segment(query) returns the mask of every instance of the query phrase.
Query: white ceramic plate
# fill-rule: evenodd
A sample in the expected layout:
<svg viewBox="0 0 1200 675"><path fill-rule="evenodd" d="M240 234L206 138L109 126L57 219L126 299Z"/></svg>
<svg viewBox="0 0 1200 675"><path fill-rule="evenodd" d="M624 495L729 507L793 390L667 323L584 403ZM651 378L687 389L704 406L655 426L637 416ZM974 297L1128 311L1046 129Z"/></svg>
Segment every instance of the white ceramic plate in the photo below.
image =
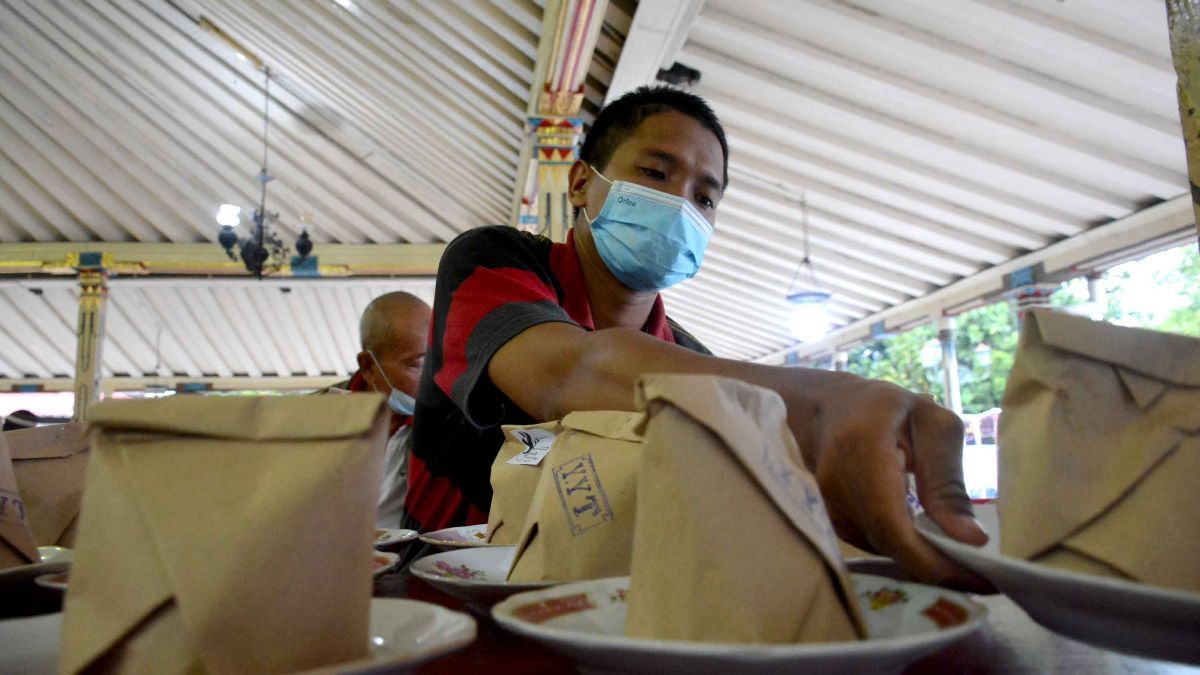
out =
<svg viewBox="0 0 1200 675"><path fill-rule="evenodd" d="M1122 580L1071 572L1001 555L997 536L984 547L974 547L951 539L927 516L923 514L916 519L917 530L947 555L990 581L1044 627L1074 639L1133 655L1200 664L1200 594L1170 590Z"/></svg>
<svg viewBox="0 0 1200 675"><path fill-rule="evenodd" d="M400 560L400 556L396 553L379 551L372 551L373 574L377 576L394 569Z"/></svg>
<svg viewBox="0 0 1200 675"><path fill-rule="evenodd" d="M421 541L435 546L444 550L467 548L489 547L494 545L487 543L487 525L472 525L444 529L418 535Z"/></svg>
<svg viewBox="0 0 1200 675"><path fill-rule="evenodd" d="M342 664L319 672L355 673L359 674L389 672L401 667L409 667L469 645L476 637L476 623L470 616L429 603L402 599L371 599L370 620L371 656L363 660ZM62 612L28 618L0 621L0 672L10 675L36 675L57 672L58 645L61 639Z"/></svg>
<svg viewBox="0 0 1200 675"><path fill-rule="evenodd" d="M69 572L60 572L58 573L42 575L34 579L35 583L41 587L64 592L67 590L69 581Z"/></svg>
<svg viewBox="0 0 1200 675"><path fill-rule="evenodd" d="M43 575L68 570L73 560L73 550L56 546L45 546L37 548L42 562L8 568L0 571L0 586L24 581Z"/></svg>
<svg viewBox="0 0 1200 675"><path fill-rule="evenodd" d="M409 568L413 574L446 593L468 601L484 604L494 603L515 593L552 586L554 582L537 582L509 583L506 579L516 553L516 546L491 546L484 548L454 550L432 555L416 560Z"/></svg>
<svg viewBox="0 0 1200 675"><path fill-rule="evenodd" d="M585 581L515 595L496 605L492 611L494 619L505 628L545 644L572 657L583 670L608 673L645 672L685 675L723 674L760 675L812 673L822 675L898 672L909 664L967 636L981 626L988 610L958 592L870 575L852 574L871 638L863 641L809 644L763 645L656 640L625 637L624 630L627 610L625 598L629 585L629 577Z"/></svg>
<svg viewBox="0 0 1200 675"><path fill-rule="evenodd" d="M418 537L418 533L410 529L399 529L377 528L375 531L375 535L374 547L380 547L409 542Z"/></svg>

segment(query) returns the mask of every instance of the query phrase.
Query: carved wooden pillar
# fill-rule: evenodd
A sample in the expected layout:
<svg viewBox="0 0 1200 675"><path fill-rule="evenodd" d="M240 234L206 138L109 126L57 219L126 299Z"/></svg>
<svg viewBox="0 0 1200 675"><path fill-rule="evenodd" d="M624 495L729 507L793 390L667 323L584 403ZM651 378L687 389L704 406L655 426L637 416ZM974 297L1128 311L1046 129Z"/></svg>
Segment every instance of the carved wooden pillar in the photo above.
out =
<svg viewBox="0 0 1200 675"><path fill-rule="evenodd" d="M107 271L98 259L99 254L81 254L81 263L79 267L79 290L77 336L77 350L75 366L74 401L73 420L84 421L89 405L98 400L100 388L101 358L108 291L107 286ZM90 261L88 256L95 256L98 260Z"/></svg>
<svg viewBox="0 0 1200 675"><path fill-rule="evenodd" d="M1183 135L1187 153L1188 169L1197 233L1200 238L1200 107L1200 26L1200 0L1166 0L1172 56L1178 79L1177 92Z"/></svg>
<svg viewBox="0 0 1200 675"><path fill-rule="evenodd" d="M573 210L568 199L568 172L577 157L583 122L578 116L584 93L584 84L608 0L552 0L545 5L544 28L536 71L537 77L527 114L527 152L523 153L527 163L519 172L521 197L517 215L517 227L543 234L556 241L563 241L573 221Z"/></svg>

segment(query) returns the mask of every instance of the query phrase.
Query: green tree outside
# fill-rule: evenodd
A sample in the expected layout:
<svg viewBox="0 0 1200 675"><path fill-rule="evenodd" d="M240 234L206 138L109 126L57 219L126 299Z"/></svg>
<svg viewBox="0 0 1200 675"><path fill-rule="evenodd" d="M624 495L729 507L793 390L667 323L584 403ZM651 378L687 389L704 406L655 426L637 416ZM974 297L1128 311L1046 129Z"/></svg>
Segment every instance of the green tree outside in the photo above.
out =
<svg viewBox="0 0 1200 675"><path fill-rule="evenodd" d="M963 412L978 413L1000 405L1008 374L1011 369L1018 339L1014 315L1008 301L999 301L957 316L956 343ZM1200 251L1192 244L1182 250L1180 263L1172 269L1153 273L1153 282L1165 293L1178 293L1183 302L1162 315L1146 308L1150 306L1132 290L1135 268L1128 265L1118 266L1104 276L1107 301L1103 319L1121 324L1200 336ZM893 337L865 344L849 352L848 370L862 376L890 381L913 391L928 394L940 401L945 401L940 358L930 358L937 344L937 328L931 322ZM1088 301L1086 280L1078 279L1066 283L1051 299L1055 306L1075 305Z"/></svg>
<svg viewBox="0 0 1200 675"><path fill-rule="evenodd" d="M1200 336L1200 248L1189 247L1180 266L1176 269L1165 273L1155 274L1156 281L1165 285L1177 285L1181 287L1183 295L1189 300L1189 305L1173 310L1157 328L1161 330L1196 336Z"/></svg>
<svg viewBox="0 0 1200 675"><path fill-rule="evenodd" d="M1007 302L1003 301L984 306L960 315L957 320L956 348L959 368L960 389L964 412L981 412L999 405L1015 351L1017 338L1012 313ZM936 328L931 322L891 338L866 344L850 352L848 370L862 376L890 381L913 391L930 395L941 402L945 399L940 357L930 366L924 365L934 360L928 358L933 349L938 348ZM929 350L923 359L922 352Z"/></svg>

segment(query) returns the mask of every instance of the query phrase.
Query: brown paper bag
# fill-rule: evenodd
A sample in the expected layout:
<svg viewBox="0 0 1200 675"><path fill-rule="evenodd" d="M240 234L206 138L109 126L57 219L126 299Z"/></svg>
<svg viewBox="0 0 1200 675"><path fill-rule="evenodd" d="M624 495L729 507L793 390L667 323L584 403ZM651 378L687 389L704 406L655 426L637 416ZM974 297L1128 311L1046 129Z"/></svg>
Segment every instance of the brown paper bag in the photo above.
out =
<svg viewBox="0 0 1200 675"><path fill-rule="evenodd" d="M638 490L626 635L645 638L744 643L840 642L867 636L855 595L814 477L802 466L800 452L786 422L786 406L775 392L731 379L689 375L655 375L642 378L637 389L638 405L647 411Z"/></svg>
<svg viewBox="0 0 1200 675"><path fill-rule="evenodd" d="M69 591L66 598L60 666L66 674L87 668L131 672L286 672L347 661L367 655L369 599L372 591L371 552L388 417L381 397L373 393L332 397L217 398L186 396L154 401L108 401L91 408L92 447Z"/></svg>
<svg viewBox="0 0 1200 675"><path fill-rule="evenodd" d="M71 423L37 427L2 433L13 461L13 468L24 503L31 529L38 544L43 546L56 545L71 548L74 541L88 457L84 423Z"/></svg>
<svg viewBox="0 0 1200 675"><path fill-rule="evenodd" d="M0 434L0 569L40 562L36 540L29 526L26 509L20 494L12 465L10 454L4 438L5 434Z"/></svg>
<svg viewBox="0 0 1200 675"><path fill-rule="evenodd" d="M544 465L544 459L557 435L563 429L557 420L541 424L524 426L512 425L503 426L505 441L492 465L491 478L493 497L489 511L487 533L487 542L497 545L516 545L531 504L534 492Z"/></svg>
<svg viewBox="0 0 1200 675"><path fill-rule="evenodd" d="M641 436L636 430L643 420L640 414L616 411L594 411L569 413L561 422L562 430L553 442L534 492L530 509L522 528L516 557L508 578L513 581L565 581L627 575L629 570Z"/></svg>
<svg viewBox="0 0 1200 675"><path fill-rule="evenodd" d="M1088 573L1121 577L1154 585L1200 591L1200 489L1200 339L1107 324L1051 311L1037 311L1027 315L1014 365L1007 384L999 433L1000 461L998 506L1003 554Z"/></svg>

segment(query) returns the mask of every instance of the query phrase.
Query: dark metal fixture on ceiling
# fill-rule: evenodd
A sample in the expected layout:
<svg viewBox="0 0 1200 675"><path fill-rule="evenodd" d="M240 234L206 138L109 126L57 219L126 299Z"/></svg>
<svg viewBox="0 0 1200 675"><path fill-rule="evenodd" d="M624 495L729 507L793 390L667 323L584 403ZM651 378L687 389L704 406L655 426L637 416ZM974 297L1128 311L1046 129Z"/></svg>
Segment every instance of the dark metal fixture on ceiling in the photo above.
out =
<svg viewBox="0 0 1200 675"><path fill-rule="evenodd" d="M264 120L262 169L257 177L261 185L260 203L253 213L253 229L248 237L240 239L232 224L223 224L217 240L232 260L240 258L248 272L261 279L264 275L279 271L287 262L289 250L277 233L270 228L270 224L278 221L279 213L266 211L267 184L275 178L268 173L269 145L268 141L270 100L269 87L271 74L269 67L264 67ZM313 243L304 229L295 242L297 258L293 263L304 261L312 251ZM234 252L235 245L240 250L237 256ZM236 213L232 217L236 220Z"/></svg>

